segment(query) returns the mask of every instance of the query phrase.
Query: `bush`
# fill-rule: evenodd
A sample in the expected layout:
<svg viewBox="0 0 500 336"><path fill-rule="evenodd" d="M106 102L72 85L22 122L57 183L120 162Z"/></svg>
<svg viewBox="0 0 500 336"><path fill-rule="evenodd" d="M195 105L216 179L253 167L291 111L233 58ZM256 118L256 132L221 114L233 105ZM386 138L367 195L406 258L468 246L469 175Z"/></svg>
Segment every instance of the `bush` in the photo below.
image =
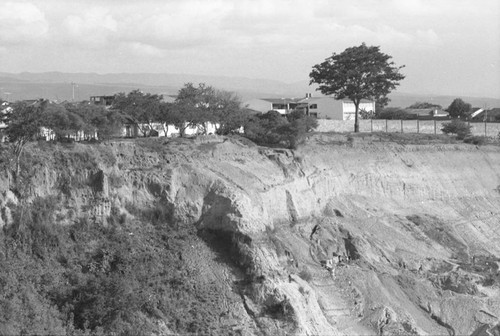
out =
<svg viewBox="0 0 500 336"><path fill-rule="evenodd" d="M374 119L387 119L391 120L408 119L410 118L410 115L403 109L399 108L395 107L397 108L385 108L380 111L377 111L375 115Z"/></svg>
<svg viewBox="0 0 500 336"><path fill-rule="evenodd" d="M30 203L24 202L18 205L11 205L13 223L0 229L0 327L0 334L18 335L51 334L74 336L81 335L131 335L159 333L155 321L168 319L169 329L176 334L198 333L209 334L212 329L217 327L225 298L214 295L218 289L205 284L204 274L193 265L188 265L183 259L183 255L191 255L193 247L200 239L194 229L163 224L169 219L168 209L155 205L142 211L136 209L141 221L122 218L116 208L112 209L111 222L106 227L81 218L70 225L58 225L55 219L64 200L53 197L37 197ZM223 331L210 333L224 335Z"/></svg>
<svg viewBox="0 0 500 336"><path fill-rule="evenodd" d="M286 117L275 111L266 112L268 113L252 116L245 126L244 136L259 144L266 145L283 146L288 148L295 149L307 133L316 128L318 124L316 119L305 115L299 111L294 111Z"/></svg>
<svg viewBox="0 0 500 336"><path fill-rule="evenodd" d="M446 134L455 134L457 135L457 139L462 140L467 136L471 134L471 127L467 123L463 121L458 119L455 119L450 122L444 123L443 122L442 132Z"/></svg>
<svg viewBox="0 0 500 336"><path fill-rule="evenodd" d="M310 282L312 280L312 276L309 270L305 269L304 269L299 273L299 277L308 282Z"/></svg>
<svg viewBox="0 0 500 336"><path fill-rule="evenodd" d="M487 143L487 138L483 136L468 136L463 139L464 143L470 143L476 145L483 145Z"/></svg>

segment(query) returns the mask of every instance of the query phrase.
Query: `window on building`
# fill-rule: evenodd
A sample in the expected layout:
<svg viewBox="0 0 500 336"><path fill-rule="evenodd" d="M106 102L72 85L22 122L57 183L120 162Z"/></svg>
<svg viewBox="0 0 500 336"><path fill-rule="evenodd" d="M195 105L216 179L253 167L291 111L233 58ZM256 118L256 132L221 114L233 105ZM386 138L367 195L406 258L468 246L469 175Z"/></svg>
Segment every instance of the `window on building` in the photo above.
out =
<svg viewBox="0 0 500 336"><path fill-rule="evenodd" d="M311 104L310 107L310 109L317 109L317 104Z"/></svg>
<svg viewBox="0 0 500 336"><path fill-rule="evenodd" d="M314 112L315 113L309 113L310 116L316 118L318 117L318 113Z"/></svg>

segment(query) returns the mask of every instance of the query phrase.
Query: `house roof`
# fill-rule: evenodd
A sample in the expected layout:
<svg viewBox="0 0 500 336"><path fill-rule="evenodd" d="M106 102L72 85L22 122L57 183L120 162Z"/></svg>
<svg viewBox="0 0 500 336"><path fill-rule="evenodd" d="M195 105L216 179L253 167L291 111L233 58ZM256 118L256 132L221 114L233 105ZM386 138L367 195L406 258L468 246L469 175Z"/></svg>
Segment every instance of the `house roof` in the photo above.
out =
<svg viewBox="0 0 500 336"><path fill-rule="evenodd" d="M349 99L335 99L334 97L328 96L322 96L320 97L311 97L289 98L258 98L261 100L269 102L273 104L286 104L293 103L302 104L304 103L318 101L326 99L330 99L342 101L351 103L352 101ZM363 99L359 102L364 103L372 103L375 101L366 99Z"/></svg>
<svg viewBox="0 0 500 336"><path fill-rule="evenodd" d="M416 109L412 109L406 108L408 109L403 110L409 114L421 116L439 116L448 115L449 113L443 110L434 108Z"/></svg>
<svg viewBox="0 0 500 336"><path fill-rule="evenodd" d="M411 114L421 116L425 116L432 115L434 110L435 109L430 108L420 109L408 109L410 108L403 110L409 114Z"/></svg>
<svg viewBox="0 0 500 336"><path fill-rule="evenodd" d="M484 111L483 108L474 107L476 108L472 108L472 110L470 112L466 113L470 118L474 118L482 112Z"/></svg>
<svg viewBox="0 0 500 336"><path fill-rule="evenodd" d="M488 119L495 118L500 116L500 108L491 108L493 109L485 110L484 110L477 114L473 116L473 119L482 119L486 117L487 115Z"/></svg>
<svg viewBox="0 0 500 336"><path fill-rule="evenodd" d="M279 104L292 103L296 103L302 99L303 98L261 98L261 100L267 101L274 104Z"/></svg>
<svg viewBox="0 0 500 336"><path fill-rule="evenodd" d="M322 100L327 99L329 99L338 100L333 97L329 96L324 96L320 97L310 97L300 98L300 101L299 99L298 103L302 103L313 102ZM359 102L362 103L371 103L374 101L366 99L363 99ZM352 103L353 102L349 99L340 99L339 101Z"/></svg>
<svg viewBox="0 0 500 336"><path fill-rule="evenodd" d="M249 108L244 108L243 111L248 114L251 115L253 115L262 113L264 112L253 109Z"/></svg>
<svg viewBox="0 0 500 336"><path fill-rule="evenodd" d="M366 99L362 99L361 98L360 103L372 103L375 101L373 100ZM343 99L340 101L347 102L353 102L349 99Z"/></svg>

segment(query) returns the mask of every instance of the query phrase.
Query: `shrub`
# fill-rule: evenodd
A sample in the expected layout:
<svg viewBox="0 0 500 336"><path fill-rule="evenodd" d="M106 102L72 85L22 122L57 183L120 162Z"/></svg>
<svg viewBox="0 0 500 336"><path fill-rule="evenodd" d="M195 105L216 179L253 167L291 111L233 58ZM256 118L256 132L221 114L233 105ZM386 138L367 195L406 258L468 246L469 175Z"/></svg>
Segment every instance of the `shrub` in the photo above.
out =
<svg viewBox="0 0 500 336"><path fill-rule="evenodd" d="M295 149L299 143L303 140L305 134L316 128L318 124L316 119L309 116L305 116L301 111L294 111L286 117L275 111L270 111L264 114L256 115L249 119L244 128L246 137L259 144L268 145L283 146L288 148Z"/></svg>
<svg viewBox="0 0 500 336"><path fill-rule="evenodd" d="M444 123L443 122L442 132L446 134L455 134L457 135L457 139L462 140L468 135L471 134L471 126L467 124L467 123L463 121L458 119L455 119L450 122Z"/></svg>
<svg viewBox="0 0 500 336"><path fill-rule="evenodd" d="M476 145L483 145L487 143L487 138L483 136L468 136L463 139L464 143L470 143Z"/></svg>
<svg viewBox="0 0 500 336"><path fill-rule="evenodd" d="M299 277L308 282L310 282L312 280L312 276L309 270L305 269L304 269L299 273Z"/></svg>

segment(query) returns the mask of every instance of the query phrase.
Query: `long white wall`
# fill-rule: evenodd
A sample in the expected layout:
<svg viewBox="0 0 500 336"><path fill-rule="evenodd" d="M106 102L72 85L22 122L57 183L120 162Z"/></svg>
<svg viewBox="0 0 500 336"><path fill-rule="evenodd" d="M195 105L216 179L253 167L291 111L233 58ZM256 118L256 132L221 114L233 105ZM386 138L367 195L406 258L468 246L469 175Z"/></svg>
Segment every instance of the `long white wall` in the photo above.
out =
<svg viewBox="0 0 500 336"><path fill-rule="evenodd" d="M390 132L411 133L442 134L441 128L443 123L450 121L448 120L381 120L377 119L371 120L361 119L359 122L359 128L360 132ZM318 125L316 132L353 132L354 128L354 120L334 120L318 119ZM496 137L500 134L500 123L470 123L472 135Z"/></svg>

